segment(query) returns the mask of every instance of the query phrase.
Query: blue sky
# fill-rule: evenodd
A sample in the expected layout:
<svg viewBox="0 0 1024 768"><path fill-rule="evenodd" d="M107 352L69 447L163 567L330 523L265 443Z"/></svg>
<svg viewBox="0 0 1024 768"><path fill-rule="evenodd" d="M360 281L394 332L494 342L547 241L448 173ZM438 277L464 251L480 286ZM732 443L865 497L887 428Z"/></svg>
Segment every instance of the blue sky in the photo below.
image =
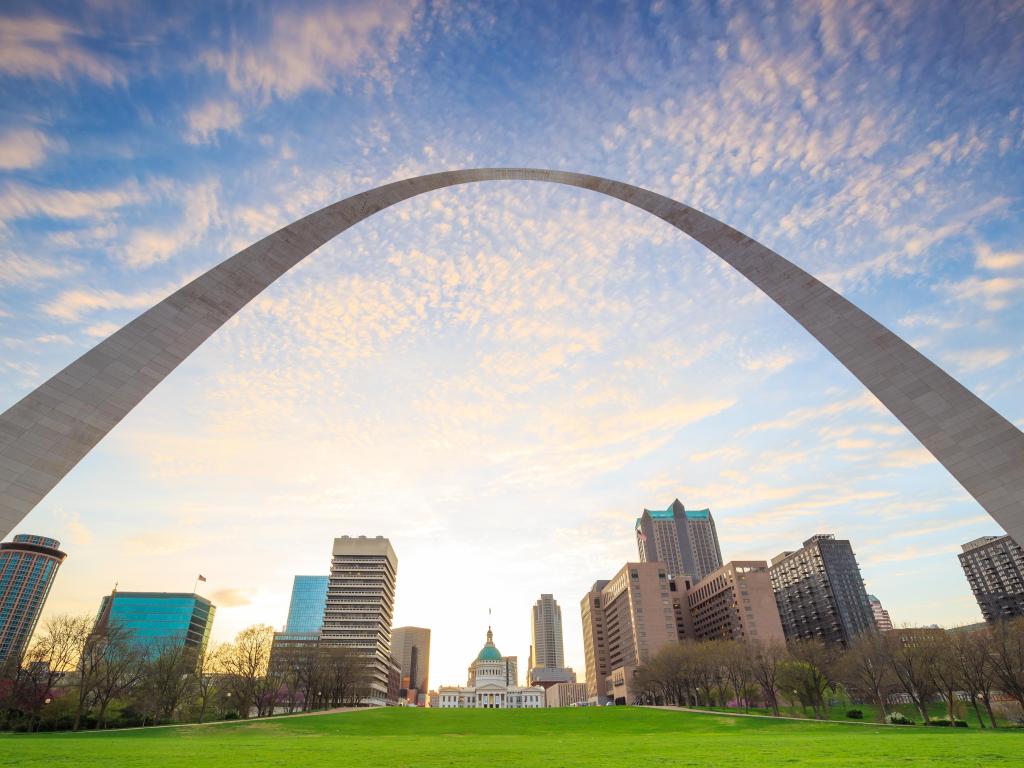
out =
<svg viewBox="0 0 1024 768"><path fill-rule="evenodd" d="M528 657L528 608L541 592L553 592L564 608L567 660L583 666L577 603L590 584L636 556L631 522L644 507L711 507L727 559L768 558L820 531L852 539L868 586L900 623L964 623L980 618L955 557L960 542L999 530L957 484L850 375L783 313L702 248L650 216L581 191L515 183L489 183L427 195L377 215L326 246L261 296L185 363L60 484L19 529L59 537L69 552L46 611L93 611L115 581L124 589L188 590L199 571L219 609L214 635L224 640L250 622L284 623L292 574L325 572L334 535L389 535L401 559L396 622L433 627L433 684L458 682L482 641L490 606L501 651ZM750 234L832 285L931 357L1018 425L1024 423L1024 248L1021 244L1024 140L1024 6L1020 3L837 3L546 3L144 4L97 2L5 4L0 26L0 397L8 405L184 281L302 214L389 180L450 168L515 164L583 171L635 183L694 205Z"/></svg>

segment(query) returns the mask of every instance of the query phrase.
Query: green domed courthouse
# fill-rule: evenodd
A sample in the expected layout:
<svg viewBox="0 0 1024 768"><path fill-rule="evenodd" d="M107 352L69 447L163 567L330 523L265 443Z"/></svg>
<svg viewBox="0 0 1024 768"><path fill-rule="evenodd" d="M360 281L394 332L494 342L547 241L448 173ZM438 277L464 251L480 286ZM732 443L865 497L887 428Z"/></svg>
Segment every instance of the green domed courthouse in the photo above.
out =
<svg viewBox="0 0 1024 768"><path fill-rule="evenodd" d="M469 665L467 687L440 686L437 693L437 706L444 708L542 708L545 704L545 693L542 687L518 687L517 656L503 656L493 642L493 632L489 626L484 645L473 662Z"/></svg>

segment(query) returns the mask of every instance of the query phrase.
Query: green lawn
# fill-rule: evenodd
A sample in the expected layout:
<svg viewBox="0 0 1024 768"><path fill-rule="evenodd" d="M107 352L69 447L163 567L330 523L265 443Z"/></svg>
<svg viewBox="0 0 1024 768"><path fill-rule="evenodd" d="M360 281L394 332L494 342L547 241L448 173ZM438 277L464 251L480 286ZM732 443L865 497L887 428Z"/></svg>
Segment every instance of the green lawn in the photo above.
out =
<svg viewBox="0 0 1024 768"><path fill-rule="evenodd" d="M0 736L0 766L97 766L136 767L213 766L223 768L238 766L381 766L535 766L575 768L590 766L806 766L982 766L1019 765L1024 749L1024 732L912 727L900 728L834 723L810 723L635 708L611 707L551 710L443 710L389 709L198 727L98 733L14 735Z"/></svg>

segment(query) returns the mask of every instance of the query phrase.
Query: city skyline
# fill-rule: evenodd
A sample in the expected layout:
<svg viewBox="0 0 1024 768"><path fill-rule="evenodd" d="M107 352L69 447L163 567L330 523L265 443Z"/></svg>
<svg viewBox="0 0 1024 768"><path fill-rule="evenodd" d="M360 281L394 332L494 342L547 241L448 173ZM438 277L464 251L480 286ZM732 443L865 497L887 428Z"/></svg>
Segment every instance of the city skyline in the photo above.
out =
<svg viewBox="0 0 1024 768"><path fill-rule="evenodd" d="M868 588L901 623L968 623L981 617L953 557L964 540L1003 533L814 342L691 243L623 207L571 191L497 186L440 193L361 225L258 300L132 416L16 531L56 537L69 554L45 611L90 612L115 581L130 589L188 590L197 572L207 575L221 641L249 623L284 624L292 575L327 572L321 542L342 534L385 535L403 555L394 623L434 627L433 679L457 681L490 605L504 650L528 658L527 606L543 591L573 603L595 580L636 555L629 524L643 506L661 510L673 497L715 512L725 560L764 559L822 529L854 541ZM981 13L987 50L965 47L952 31L963 9L916 15L910 49L895 44L907 30L898 14L866 39L852 33L866 24L855 9L813 10L805 26L741 8L731 21L665 8L576 19L552 9L526 21L514 10L444 13L398 3L379 15L367 4L316 15L316 8L276 10L242 22L184 12L155 36L151 62L125 54L119 36L145 26L144 9L118 17L98 11L86 30L74 10L0 20L21 33L0 81L16 119L0 127L0 328L3 408L189 276L323 202L416 172L490 163L551 165L621 178L704 208L807 267L907 338L1018 425L1022 417L1020 198L1021 113L1010 107L1022 64L1007 54L1020 42ZM469 580L443 566L498 542L513 555L507 575ZM259 71L246 51L299 34L313 36L287 67ZM435 80L467 41L506 52L442 87ZM566 664L582 670L580 627L565 621ZM76 54L39 65L50 34ZM535 98L538 112L505 110L509 90ZM514 55L500 45L513 27L528 43ZM937 125L930 96L949 94ZM185 67L196 80L169 88ZM598 50L571 41L599 39Z"/></svg>

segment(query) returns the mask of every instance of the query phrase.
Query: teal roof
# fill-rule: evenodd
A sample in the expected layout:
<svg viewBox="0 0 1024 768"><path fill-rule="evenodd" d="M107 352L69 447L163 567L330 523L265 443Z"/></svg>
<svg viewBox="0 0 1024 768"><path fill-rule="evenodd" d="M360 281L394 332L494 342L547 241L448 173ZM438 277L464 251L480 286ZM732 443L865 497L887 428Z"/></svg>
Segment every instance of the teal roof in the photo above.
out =
<svg viewBox="0 0 1024 768"><path fill-rule="evenodd" d="M707 520L710 513L710 509L706 509L702 510L686 510L685 515L687 519L698 520Z"/></svg>
<svg viewBox="0 0 1024 768"><path fill-rule="evenodd" d="M486 643L477 656L477 661L501 661L502 657L499 650L493 645L493 634L489 626L488 629Z"/></svg>

